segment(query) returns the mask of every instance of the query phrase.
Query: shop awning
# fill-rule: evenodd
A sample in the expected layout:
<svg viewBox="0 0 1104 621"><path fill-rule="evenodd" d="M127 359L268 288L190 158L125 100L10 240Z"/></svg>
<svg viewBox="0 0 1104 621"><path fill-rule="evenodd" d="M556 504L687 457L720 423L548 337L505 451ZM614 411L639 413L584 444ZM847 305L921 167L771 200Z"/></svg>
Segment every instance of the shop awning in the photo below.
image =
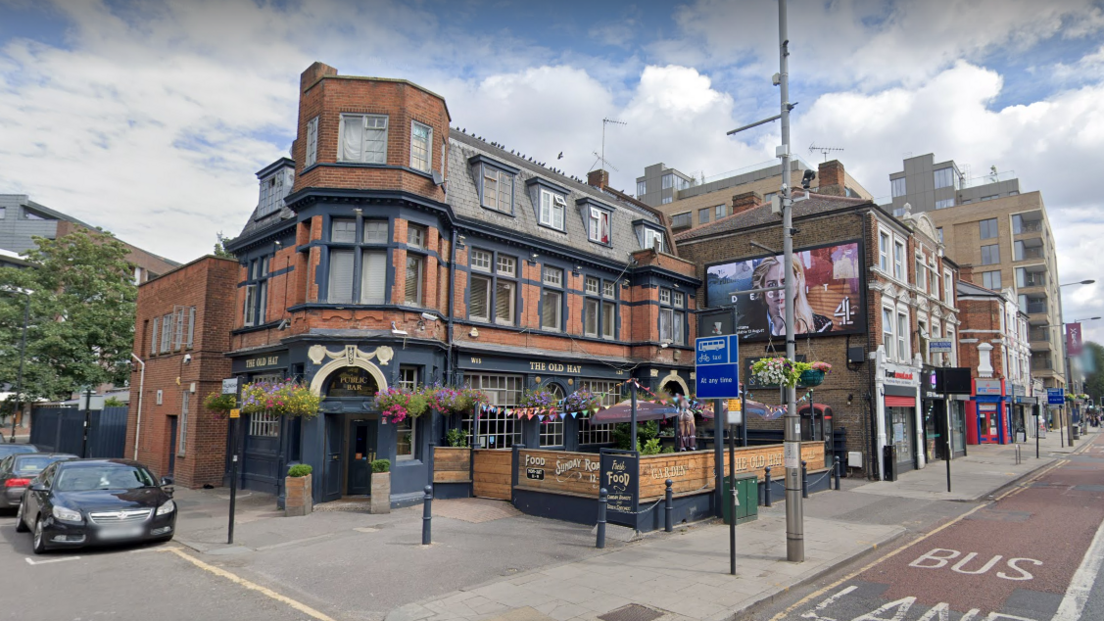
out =
<svg viewBox="0 0 1104 621"><path fill-rule="evenodd" d="M885 395L885 407L906 407L911 408L915 407L916 403L915 397L907 396Z"/></svg>

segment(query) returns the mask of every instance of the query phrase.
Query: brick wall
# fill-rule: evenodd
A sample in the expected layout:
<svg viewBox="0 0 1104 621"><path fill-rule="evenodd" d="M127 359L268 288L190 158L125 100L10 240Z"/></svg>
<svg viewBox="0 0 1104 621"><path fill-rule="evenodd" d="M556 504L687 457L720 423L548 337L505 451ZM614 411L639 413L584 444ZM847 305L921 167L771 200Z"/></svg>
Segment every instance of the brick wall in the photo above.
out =
<svg viewBox="0 0 1104 621"><path fill-rule="evenodd" d="M171 419L179 421L185 392L189 395L189 411L184 450L175 460L175 476L178 484L189 487L221 483L225 464L226 421L201 406L207 394L221 390L221 379L230 377L230 360L224 356L229 347L229 333L235 313L227 301L233 299L240 272L237 261L208 256L189 263L139 287L136 321L135 354L145 362L144 385L137 367L132 375L127 435L126 457L133 457L138 420L139 400L142 408L140 439L136 458L163 475L168 469L172 439L170 435ZM183 348L166 353L150 355L150 334L154 317L161 318L178 306L195 307L196 315L192 349ZM156 403L158 390L162 395L161 404Z"/></svg>

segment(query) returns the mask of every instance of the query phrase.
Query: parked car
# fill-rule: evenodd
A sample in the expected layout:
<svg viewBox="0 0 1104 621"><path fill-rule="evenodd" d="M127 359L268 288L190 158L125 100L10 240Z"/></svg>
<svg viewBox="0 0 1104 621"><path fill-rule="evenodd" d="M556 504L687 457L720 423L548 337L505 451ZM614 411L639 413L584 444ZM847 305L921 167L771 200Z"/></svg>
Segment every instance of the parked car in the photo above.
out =
<svg viewBox="0 0 1104 621"><path fill-rule="evenodd" d="M32 479L54 461L77 459L75 455L56 453L18 453L0 459L0 509L9 509L17 507L20 503L24 492Z"/></svg>
<svg viewBox="0 0 1104 621"><path fill-rule="evenodd" d="M149 541L169 541L175 532L176 506L165 486L172 485L171 479L163 478L159 481L148 468L134 461L118 459L87 459L55 462L46 467L28 486L18 510L16 528L20 532L33 531L33 550L37 555L53 549Z"/></svg>
<svg viewBox="0 0 1104 621"><path fill-rule="evenodd" d="M36 453L40 452L40 448L32 444L22 444L0 443L0 460L10 455L26 453Z"/></svg>

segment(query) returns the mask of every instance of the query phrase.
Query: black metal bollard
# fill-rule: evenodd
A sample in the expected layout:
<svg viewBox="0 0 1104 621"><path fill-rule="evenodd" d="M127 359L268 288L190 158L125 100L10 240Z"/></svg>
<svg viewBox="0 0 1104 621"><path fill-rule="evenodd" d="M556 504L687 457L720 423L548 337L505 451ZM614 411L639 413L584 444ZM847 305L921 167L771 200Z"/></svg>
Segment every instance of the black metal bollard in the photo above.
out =
<svg viewBox="0 0 1104 621"><path fill-rule="evenodd" d="M801 464L802 484L802 497L808 499L808 490L807 467L806 460L802 460Z"/></svg>
<svg viewBox="0 0 1104 621"><path fill-rule="evenodd" d="M835 487L836 491L841 491L841 463L840 458L836 455L834 463L834 469Z"/></svg>
<svg viewBox="0 0 1104 621"><path fill-rule="evenodd" d="M665 496L665 532L673 532L673 480L667 479L665 483L666 487Z"/></svg>
<svg viewBox="0 0 1104 621"><path fill-rule="evenodd" d="M764 505L767 507L772 507L771 488L772 483L771 478L771 467L765 467L764 494Z"/></svg>
<svg viewBox="0 0 1104 621"><path fill-rule="evenodd" d="M597 529L596 547L600 549L605 548L606 519L607 499L608 493L605 488L601 488L599 492Z"/></svg>
<svg viewBox="0 0 1104 621"><path fill-rule="evenodd" d="M425 492L423 506L422 545L431 545L431 528L432 512L431 510L433 495L432 493L433 489L431 485L427 485L424 489Z"/></svg>

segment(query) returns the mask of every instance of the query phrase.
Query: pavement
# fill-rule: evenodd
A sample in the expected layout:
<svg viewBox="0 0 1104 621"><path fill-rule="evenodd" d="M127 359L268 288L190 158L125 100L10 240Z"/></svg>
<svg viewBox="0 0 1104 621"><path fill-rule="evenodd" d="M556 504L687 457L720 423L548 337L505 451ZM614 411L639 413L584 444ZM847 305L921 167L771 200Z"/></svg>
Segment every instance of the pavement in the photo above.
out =
<svg viewBox="0 0 1104 621"><path fill-rule="evenodd" d="M903 473L895 483L847 480L843 490L816 494L804 502L805 562L786 562L786 531L784 502L776 502L772 508L760 507L759 520L737 527L737 573L730 576L728 527L714 522L687 527L673 534L652 533L639 542L603 554L465 588L446 595L405 605L391 612L385 621L595 621L650 617L667 621L698 620L717 621L739 618L790 589L808 584L853 562L911 531L918 532L968 510L968 503L984 499L1026 477L1081 446L1061 447L1057 434L1040 440L1040 459L1034 458L1034 443L1020 446L1021 463L1016 463L1016 446L968 446L969 455L952 461L952 493L947 493L944 463L934 463L921 470Z"/></svg>

